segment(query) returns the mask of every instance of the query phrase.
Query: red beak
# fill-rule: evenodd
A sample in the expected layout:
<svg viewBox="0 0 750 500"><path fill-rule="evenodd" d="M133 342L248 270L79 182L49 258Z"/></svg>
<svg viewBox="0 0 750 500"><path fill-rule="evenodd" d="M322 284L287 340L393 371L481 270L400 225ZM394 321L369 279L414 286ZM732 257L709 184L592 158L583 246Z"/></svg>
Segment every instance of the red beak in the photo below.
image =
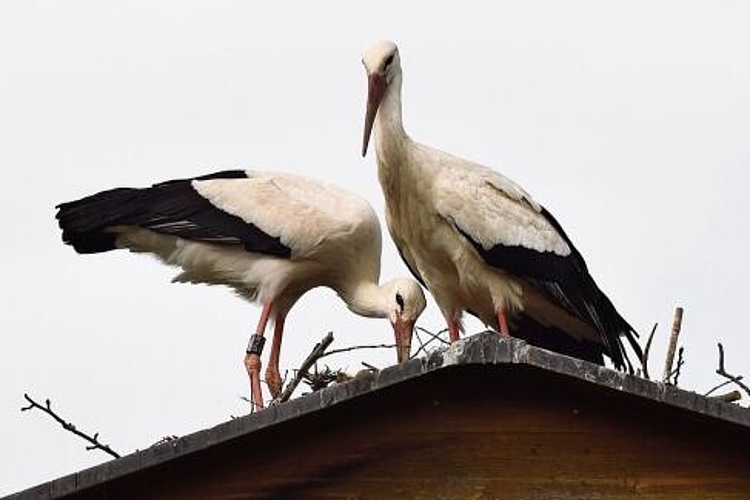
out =
<svg viewBox="0 0 750 500"><path fill-rule="evenodd" d="M397 356L398 363L402 363L408 361L410 357L411 345L414 327L414 321L404 321L398 320L393 325L396 342Z"/></svg>
<svg viewBox="0 0 750 500"><path fill-rule="evenodd" d="M386 83L384 75L375 74L368 76L368 95L364 131L362 151L363 158L367 151L370 137L375 118L380 104L386 89Z"/></svg>

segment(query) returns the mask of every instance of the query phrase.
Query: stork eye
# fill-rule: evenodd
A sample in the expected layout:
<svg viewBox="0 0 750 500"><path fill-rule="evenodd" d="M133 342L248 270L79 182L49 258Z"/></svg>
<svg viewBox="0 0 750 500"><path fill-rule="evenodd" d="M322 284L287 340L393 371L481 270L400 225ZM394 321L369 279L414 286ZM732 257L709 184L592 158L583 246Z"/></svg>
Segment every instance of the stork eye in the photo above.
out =
<svg viewBox="0 0 750 500"><path fill-rule="evenodd" d="M392 54L388 56L388 57L385 61L383 67L384 70L388 68L389 65L393 62L394 58L394 54Z"/></svg>
<svg viewBox="0 0 750 500"><path fill-rule="evenodd" d="M404 301L403 296L399 293L401 292L397 292L395 298L398 305L400 309L400 312L403 312L405 304Z"/></svg>

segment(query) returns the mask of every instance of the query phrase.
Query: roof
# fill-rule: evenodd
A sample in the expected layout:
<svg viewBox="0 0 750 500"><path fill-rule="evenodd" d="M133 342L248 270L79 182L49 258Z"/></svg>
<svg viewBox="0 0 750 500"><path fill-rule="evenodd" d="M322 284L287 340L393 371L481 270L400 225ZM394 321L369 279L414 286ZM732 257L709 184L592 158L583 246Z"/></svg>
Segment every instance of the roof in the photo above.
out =
<svg viewBox="0 0 750 500"><path fill-rule="evenodd" d="M719 423L735 430L740 429L750 432L750 410L670 386L655 382L534 347L522 341L511 338L500 339L496 333L486 332L462 340L446 348L401 365L392 366L375 373L360 375L353 379L266 409L123 457L31 488L9 496L5 500L38 500L55 499L194 454L247 436L283 423L322 413L330 408L355 399L366 397L377 398L379 391L417 379L433 378L437 372L447 376L450 369L479 367L493 371L514 369L546 376L552 381L560 379L604 391L614 398L632 398Z"/></svg>

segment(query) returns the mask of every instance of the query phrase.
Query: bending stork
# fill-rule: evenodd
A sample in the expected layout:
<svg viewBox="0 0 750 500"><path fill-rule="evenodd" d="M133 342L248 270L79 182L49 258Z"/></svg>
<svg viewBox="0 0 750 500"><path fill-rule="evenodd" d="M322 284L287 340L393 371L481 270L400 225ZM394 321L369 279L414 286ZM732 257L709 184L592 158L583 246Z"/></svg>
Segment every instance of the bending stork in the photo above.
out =
<svg viewBox="0 0 750 500"><path fill-rule="evenodd" d="M398 48L392 41L376 43L363 57L368 80L368 94L362 153L366 155L370 134L374 128L379 180L386 200L386 220L393 239L409 269L431 291L447 322L452 342L459 338L462 313L466 310L507 336L514 327L519 335L535 344L603 364L602 354L608 355L616 367L622 369L628 360L620 337L626 337L639 357L641 353L634 330L620 315L590 275L583 258L555 218L517 184L487 167L461 159L411 140L403 128L401 98L402 73Z"/></svg>
<svg viewBox="0 0 750 500"><path fill-rule="evenodd" d="M121 248L154 254L166 264L182 267L182 272L172 281L227 285L249 301L262 303L262 312L254 334L250 338L245 358L254 408L262 408L263 402L259 376L264 335L268 322L275 323L272 347L265 377L272 395L278 398L282 383L279 371L279 357L285 318L294 304L306 291L319 286L332 287L354 313L368 317L388 318L394 329L399 362L408 359L414 323L425 307L425 300L420 285L410 278L398 278L379 286L381 233L377 217L368 203L356 195L312 179L291 175L236 170L220 172L190 179L167 181L148 188L116 188L58 206L57 216L64 241L80 253L96 253Z"/></svg>

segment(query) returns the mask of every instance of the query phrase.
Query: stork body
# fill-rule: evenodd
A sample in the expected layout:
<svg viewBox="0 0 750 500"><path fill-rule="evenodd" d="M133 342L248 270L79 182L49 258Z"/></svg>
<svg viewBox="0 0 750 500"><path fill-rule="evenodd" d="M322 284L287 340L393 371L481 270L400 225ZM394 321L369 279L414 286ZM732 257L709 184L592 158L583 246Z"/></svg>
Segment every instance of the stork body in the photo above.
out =
<svg viewBox="0 0 750 500"><path fill-rule="evenodd" d="M381 42L368 51L363 60L368 76L369 90L363 149L365 155L371 131L374 131L379 180L386 200L386 220L392 237L409 269L431 291L447 322L452 342L458 340L463 312L468 311L505 335L524 324L532 342L600 363L606 353L620 369L627 360L620 337L625 336L640 356L633 329L620 315L592 278L582 257L554 217L513 181L487 167L451 155L414 141L404 132L401 107L402 76L398 48L391 42Z"/></svg>
<svg viewBox="0 0 750 500"><path fill-rule="evenodd" d="M356 195L321 182L295 175L234 170L188 179L169 181L146 188L117 188L61 205L57 214L64 241L80 253L95 253L121 248L150 253L165 263L183 269L172 281L227 285L247 300L262 304L261 316L248 347L245 363L250 378L252 399L255 407L263 406L259 374L261 366L259 357L267 324L276 323L266 379L274 398L280 393L279 356L286 315L295 303L306 291L321 285L334 289L353 312L363 316L388 318L394 327L399 360L407 359L414 323L426 304L421 289L414 280L401 277L379 286L381 235L378 220L369 204Z"/></svg>

